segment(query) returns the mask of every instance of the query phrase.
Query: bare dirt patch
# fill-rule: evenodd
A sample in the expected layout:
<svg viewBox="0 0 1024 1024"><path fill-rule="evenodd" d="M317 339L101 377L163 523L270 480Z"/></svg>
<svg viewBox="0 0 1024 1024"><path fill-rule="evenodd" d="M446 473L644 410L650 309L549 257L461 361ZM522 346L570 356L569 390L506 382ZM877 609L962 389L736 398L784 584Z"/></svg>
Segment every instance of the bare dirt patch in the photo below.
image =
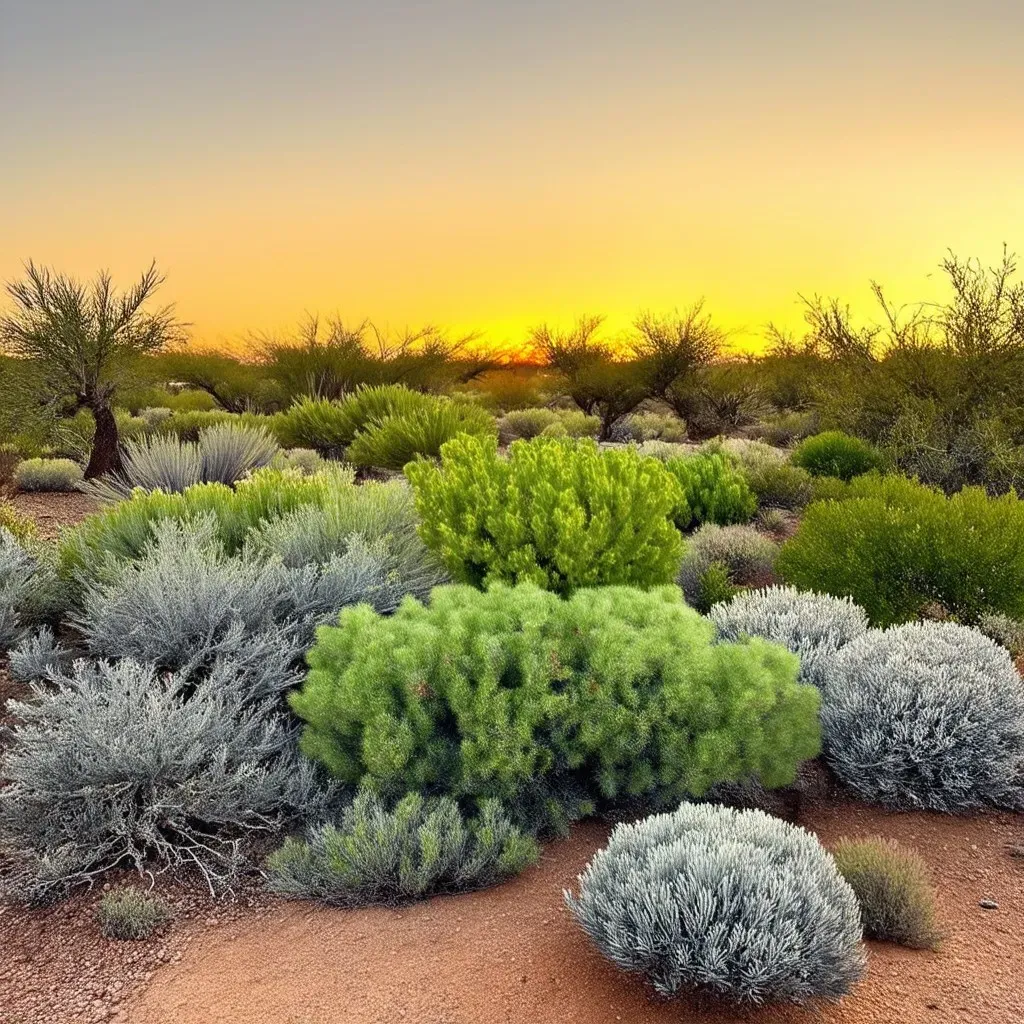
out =
<svg viewBox="0 0 1024 1024"><path fill-rule="evenodd" d="M15 507L21 512L29 516L36 522L40 535L45 539L55 539L62 528L75 525L97 510L99 505L93 498L78 492L23 492L15 495L11 500Z"/></svg>

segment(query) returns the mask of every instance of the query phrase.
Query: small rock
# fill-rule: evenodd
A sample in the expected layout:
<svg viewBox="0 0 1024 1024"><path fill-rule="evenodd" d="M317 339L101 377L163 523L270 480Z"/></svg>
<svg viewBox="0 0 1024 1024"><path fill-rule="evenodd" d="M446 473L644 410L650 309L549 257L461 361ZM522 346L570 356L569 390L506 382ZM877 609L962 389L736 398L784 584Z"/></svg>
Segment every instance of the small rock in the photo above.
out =
<svg viewBox="0 0 1024 1024"><path fill-rule="evenodd" d="M982 899L978 904L981 909L988 910L994 910L998 909L998 903L991 899Z"/></svg>

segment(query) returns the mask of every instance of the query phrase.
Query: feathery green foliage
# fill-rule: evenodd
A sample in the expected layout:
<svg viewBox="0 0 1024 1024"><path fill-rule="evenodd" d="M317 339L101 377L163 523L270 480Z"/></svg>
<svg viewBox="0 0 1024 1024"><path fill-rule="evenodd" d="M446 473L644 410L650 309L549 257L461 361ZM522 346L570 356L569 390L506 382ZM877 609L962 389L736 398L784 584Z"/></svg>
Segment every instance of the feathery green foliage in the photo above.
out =
<svg viewBox="0 0 1024 1024"><path fill-rule="evenodd" d="M725 453L700 453L687 457L670 459L664 464L679 483L685 501L679 504L675 517L677 526L681 529L706 523L729 525L749 522L757 510L757 500L740 468Z"/></svg>
<svg viewBox="0 0 1024 1024"><path fill-rule="evenodd" d="M792 453L792 463L816 476L832 476L848 481L855 477L881 468L883 461L881 454L868 442L840 431L827 431L804 439Z"/></svg>
<svg viewBox="0 0 1024 1024"><path fill-rule="evenodd" d="M658 461L641 457L633 450L601 451L594 442L547 438L513 442L506 459L499 456L495 440L462 435L442 447L440 467L424 461L406 466L422 522L421 535L456 580L480 586L496 581L529 582L565 594L579 587L612 584L652 586L673 581L683 548L671 518L681 504L681 494L673 478Z"/></svg>
<svg viewBox="0 0 1024 1024"><path fill-rule="evenodd" d="M412 790L464 800L499 798L517 820L559 825L601 803L643 799L666 806L717 782L757 777L770 787L790 783L801 761L816 754L819 745L818 692L796 683L797 657L760 640L735 644L715 644L713 624L683 604L675 587L644 591L619 586L580 591L566 600L531 585L495 586L483 592L462 585L437 588L428 606L407 598L393 616L382 617L365 606L343 610L337 627L321 627L308 659L311 670L301 690L290 697L294 711L307 722L300 745L345 783L364 784L388 799Z"/></svg>

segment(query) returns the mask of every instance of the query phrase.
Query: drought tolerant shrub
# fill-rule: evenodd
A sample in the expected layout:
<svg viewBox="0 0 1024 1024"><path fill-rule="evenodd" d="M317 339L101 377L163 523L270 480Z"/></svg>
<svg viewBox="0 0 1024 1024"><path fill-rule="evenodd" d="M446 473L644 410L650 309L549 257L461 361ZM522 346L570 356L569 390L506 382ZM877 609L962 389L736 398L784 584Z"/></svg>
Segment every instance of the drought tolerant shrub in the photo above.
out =
<svg viewBox="0 0 1024 1024"><path fill-rule="evenodd" d="M281 680L270 670L265 685L255 685L252 671L237 671L229 658L221 658L201 680L181 673L166 673L128 659L114 665L78 660L67 674L53 675L49 684L32 683L32 700L7 702L17 721L1 767L8 784L0 792L0 826L11 861L8 885L21 896L41 900L91 880L117 864L144 871L194 866L213 888L233 876L243 861L244 839L277 831L300 811L316 807L322 795L311 766L295 754L291 722L276 710L279 702L267 695Z"/></svg>
<svg viewBox="0 0 1024 1024"><path fill-rule="evenodd" d="M549 425L542 431L542 436L581 438L597 438L601 429L601 420L598 416L585 413L578 409L556 409L557 422Z"/></svg>
<svg viewBox="0 0 1024 1024"><path fill-rule="evenodd" d="M822 718L826 757L837 776L865 800L897 808L934 810L955 813L988 806L1024 808L1024 686L1006 650L974 629L950 623L925 622L869 631L842 648L828 664L824 679Z"/></svg>
<svg viewBox="0 0 1024 1024"><path fill-rule="evenodd" d="M935 922L934 894L925 862L919 855L900 846L896 842L875 838L862 840L842 840L833 851L836 866L853 890L859 904L865 937L872 939L893 942L916 949L937 949L941 936Z"/></svg>
<svg viewBox="0 0 1024 1024"><path fill-rule="evenodd" d="M417 793L407 794L390 809L374 795L363 790L345 810L339 825L327 824L312 828L304 841L292 837L268 859L269 888L285 897L315 899L334 905L348 907L375 904L399 905L439 893L454 893L487 887L514 875L536 861L539 852L536 842L511 823L497 801L484 801L478 818L466 821L454 800L444 797L427 801Z"/></svg>
<svg viewBox="0 0 1024 1024"><path fill-rule="evenodd" d="M792 460L795 465L803 468L814 476L832 476L848 481L855 477L882 467L883 461L881 454L870 443L839 431L827 431L804 439L793 452Z"/></svg>
<svg viewBox="0 0 1024 1024"><path fill-rule="evenodd" d="M738 811L713 805L683 804L676 812L616 826L606 847L597 853L578 880L579 894L565 893L567 905L600 951L619 968L643 975L662 995L671 996L687 990L703 991L741 1002L792 1001L842 997L861 976L865 965L859 909L854 894L816 838L805 831L757 810Z"/></svg>
<svg viewBox="0 0 1024 1024"><path fill-rule="evenodd" d="M681 501L678 485L657 461L640 457L632 450L601 451L593 441L546 438L514 442L506 459L499 455L494 440L463 436L444 445L440 467L424 461L409 465L405 472L413 486L424 542L437 554L454 579L481 587L492 582L531 582L564 595L579 587L612 584L651 586L671 582L678 568L682 544L671 518Z"/></svg>
<svg viewBox="0 0 1024 1024"><path fill-rule="evenodd" d="M140 410L139 417L145 421L147 428L151 430L163 423L175 413L172 409L165 407L148 407Z"/></svg>
<svg viewBox="0 0 1024 1024"><path fill-rule="evenodd" d="M727 600L740 587L770 583L778 547L771 539L749 526L718 526L709 523L702 526L688 539L678 578L688 603L706 613L715 600L710 599L714 595L717 600ZM714 578L714 589L706 594L709 572ZM720 585L724 577L732 592Z"/></svg>
<svg viewBox="0 0 1024 1024"><path fill-rule="evenodd" d="M1017 659L1024 655L1024 622L998 613L988 613L980 616L976 627L984 634L1007 649L1013 658Z"/></svg>
<svg viewBox="0 0 1024 1024"><path fill-rule="evenodd" d="M30 517L19 512L17 508L11 503L0 497L0 530L5 530L18 541L23 542L33 539L36 535L36 529L34 521Z"/></svg>
<svg viewBox="0 0 1024 1024"><path fill-rule="evenodd" d="M70 459L60 458L31 458L20 462L14 472L14 483L19 490L29 492L66 492L76 490L83 479L83 471L80 465Z"/></svg>
<svg viewBox="0 0 1024 1024"><path fill-rule="evenodd" d="M528 408L508 411L499 421L499 434L503 440L530 439L539 435L552 425L561 422L558 413L552 409L544 408Z"/></svg>
<svg viewBox="0 0 1024 1024"><path fill-rule="evenodd" d="M676 522L680 529L707 523L726 525L750 522L757 509L757 500L743 473L729 457L722 453L699 453L691 456L667 460L665 464L681 486L685 501L680 503L676 516Z"/></svg>
<svg viewBox="0 0 1024 1024"><path fill-rule="evenodd" d="M98 903L96 914L102 933L105 937L120 940L140 940L148 938L172 919L170 909L160 897L142 892L134 887L106 892Z"/></svg>
<svg viewBox="0 0 1024 1024"><path fill-rule="evenodd" d="M643 442L656 439L671 443L679 443L687 440L686 423L676 415L647 411L629 414L612 429L616 440Z"/></svg>
<svg viewBox="0 0 1024 1024"><path fill-rule="evenodd" d="M581 591L566 600L527 584L512 588L498 584L483 592L462 585L436 588L428 607L408 598L393 616L381 617L365 606L344 610L336 627L322 627L307 658L311 671L291 707L307 722L301 748L346 783L365 784L389 800L411 790L465 800L500 799L516 820L557 823L587 811L593 803L643 798L665 805L723 780L756 777L773 787L793 781L798 764L818 750L817 691L796 684L797 661L790 653L759 641L737 645L713 643L713 625L683 604L671 586L649 592L615 586Z"/></svg>
<svg viewBox="0 0 1024 1024"><path fill-rule="evenodd" d="M884 625L916 618L927 606L934 605L963 622L974 622L985 612L1000 612L1014 618L1024 618L1024 503L1013 493L991 499L979 488L967 488L948 499L940 492L901 477L864 476L845 486L842 499L811 503L795 536L784 545L776 567L781 577L798 588L851 597L866 609L873 624Z"/></svg>
<svg viewBox="0 0 1024 1024"><path fill-rule="evenodd" d="M22 543L5 528L0 525L0 652L6 650L22 639L27 628L44 621L54 614L60 597L53 570L45 549L32 542L32 537Z"/></svg>
<svg viewBox="0 0 1024 1024"><path fill-rule="evenodd" d="M789 462L784 453L767 445L756 442L750 442L735 451L735 456L743 471L750 488L756 496L759 508L800 510L811 500L813 492L813 479L806 470Z"/></svg>
<svg viewBox="0 0 1024 1024"><path fill-rule="evenodd" d="M73 652L56 641L53 633L49 626L44 625L37 630L26 635L9 651L9 668L11 676L16 680L26 682L33 680L46 678L50 669L59 670L68 667L73 659Z"/></svg>
<svg viewBox="0 0 1024 1024"><path fill-rule="evenodd" d="M312 475L324 468L324 460L320 454L313 449L305 448L292 448L279 450L270 463L273 468L281 470L296 470L306 475Z"/></svg>
<svg viewBox="0 0 1024 1024"><path fill-rule="evenodd" d="M175 411L173 415L158 422L151 427L156 434L174 435L182 442L198 442L200 432L212 426L239 423L241 417L222 410L187 410L185 411Z"/></svg>
<svg viewBox="0 0 1024 1024"><path fill-rule="evenodd" d="M838 650L868 631L867 613L849 599L795 590L789 587L771 587L740 594L727 603L715 605L709 613L722 639L733 643L749 636L756 636L785 647L800 657L800 680L821 687L828 662Z"/></svg>
<svg viewBox="0 0 1024 1024"><path fill-rule="evenodd" d="M664 462L674 458L687 457L693 453L693 449L686 445L658 440L649 440L640 443L637 447L638 453L646 457L652 457Z"/></svg>

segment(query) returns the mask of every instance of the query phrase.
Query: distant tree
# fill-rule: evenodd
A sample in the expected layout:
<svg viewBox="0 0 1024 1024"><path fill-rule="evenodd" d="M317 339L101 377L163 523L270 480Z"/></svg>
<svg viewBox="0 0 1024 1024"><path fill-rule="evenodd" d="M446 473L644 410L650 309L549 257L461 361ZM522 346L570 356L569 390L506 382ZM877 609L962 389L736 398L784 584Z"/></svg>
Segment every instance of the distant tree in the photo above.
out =
<svg viewBox="0 0 1024 1024"><path fill-rule="evenodd" d="M67 413L87 407L95 418L95 432L85 477L91 478L119 470L121 465L114 399L118 387L139 355L156 351L183 336L184 326L176 320L171 304L150 313L145 307L164 279L153 263L129 290L119 294L113 287L109 272L101 271L90 285L30 262L25 265L25 278L6 285L13 306L0 317L0 343L8 354L38 364L44 401L63 405Z"/></svg>

